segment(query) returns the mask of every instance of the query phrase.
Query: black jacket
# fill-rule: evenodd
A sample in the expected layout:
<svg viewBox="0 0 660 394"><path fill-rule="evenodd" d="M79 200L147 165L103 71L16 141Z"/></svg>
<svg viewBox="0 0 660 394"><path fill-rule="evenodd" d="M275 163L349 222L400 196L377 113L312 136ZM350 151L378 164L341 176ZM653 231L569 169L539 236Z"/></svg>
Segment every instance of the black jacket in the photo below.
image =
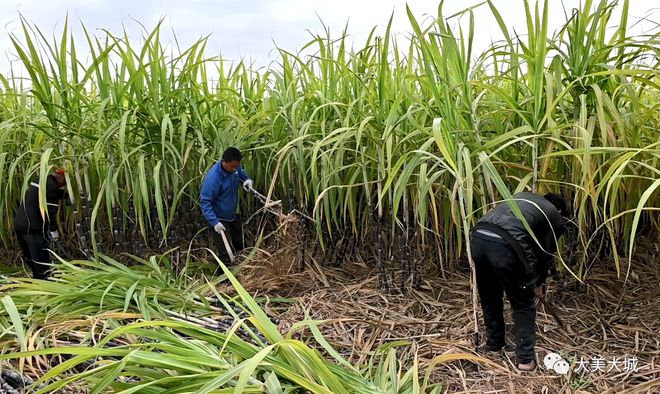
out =
<svg viewBox="0 0 660 394"><path fill-rule="evenodd" d="M549 267L553 260L553 255L556 251L557 244L556 240L564 233L564 221L558 209L550 202L542 196L527 192L513 194L513 198L538 241L538 243L532 238L520 219L513 213L506 202L502 202L480 219L474 230L481 228L495 232L511 245L522 263L524 272L517 278L522 286L537 285L545 281Z"/></svg>
<svg viewBox="0 0 660 394"><path fill-rule="evenodd" d="M59 206L59 202L64 196L64 191L59 188L56 180L53 175L48 175L46 182L46 192L47 214L45 220L42 216L39 207L39 181L38 177L33 179L29 185L24 200L21 200L15 211L14 229L17 231L46 234L47 231L53 231L57 230L57 226L56 217Z"/></svg>

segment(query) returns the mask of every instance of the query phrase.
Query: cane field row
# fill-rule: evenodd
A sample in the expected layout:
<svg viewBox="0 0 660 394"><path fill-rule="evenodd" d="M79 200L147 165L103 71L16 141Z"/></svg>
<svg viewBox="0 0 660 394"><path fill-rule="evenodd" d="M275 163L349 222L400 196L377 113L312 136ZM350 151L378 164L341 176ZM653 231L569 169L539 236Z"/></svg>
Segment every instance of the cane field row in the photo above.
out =
<svg viewBox="0 0 660 394"><path fill-rule="evenodd" d="M278 47L279 61L256 71L243 62L229 64L208 54L205 38L187 47L164 48L159 24L139 42L108 32L93 36L83 25L86 41L76 43L66 22L60 36L51 38L24 20L22 33L9 36L30 78L19 79L10 71L2 74L0 86L0 176L4 179L0 201L0 239L4 247L12 247L11 226L14 206L34 174L46 174L51 166L63 165L70 171L70 193L78 206L89 197L90 226L96 230L113 228L113 208L132 213L143 238L159 228L165 243L182 200L196 201L204 173L227 146L234 145L246 151L245 166L260 188L314 217L318 234L351 233L359 237L371 230L372 211L395 227L402 222L419 230L418 244L434 245L437 259L449 264L461 255L465 230L492 204L516 190L555 191L568 196L574 210L580 250L601 243L610 249L617 268L623 268L620 256L631 255L637 231L658 232L659 145L658 28L644 36L628 36L628 2L587 1L581 9L572 9L560 30L548 30L548 3L525 2L528 34L517 37L494 6L487 2L505 37L480 54L472 51L476 22L470 9L447 17L439 6L437 20L421 25L409 11L411 40L403 45L390 32L391 20L384 31L374 30L365 43L348 47L344 37L316 37L305 46L314 55L302 57ZM579 270L590 257L584 252L574 263ZM65 221L64 234L73 234L73 220ZM621 19L610 18L616 7L623 7ZM82 45L90 55L84 58L76 56Z"/></svg>

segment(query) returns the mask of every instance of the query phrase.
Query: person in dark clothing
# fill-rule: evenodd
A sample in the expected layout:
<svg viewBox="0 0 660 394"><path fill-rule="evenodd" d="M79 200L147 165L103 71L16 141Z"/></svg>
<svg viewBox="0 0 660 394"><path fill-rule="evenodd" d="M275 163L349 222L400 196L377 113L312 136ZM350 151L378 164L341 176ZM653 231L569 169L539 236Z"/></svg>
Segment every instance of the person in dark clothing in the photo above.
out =
<svg viewBox="0 0 660 394"><path fill-rule="evenodd" d="M535 339L535 323L536 311L534 303L535 296L542 296L542 287L548 275L548 271L554 263L553 256L557 249L557 241L564 232L564 222L563 215L567 215L566 202L561 196L554 194L539 195L527 192L513 194L513 201L520 210L536 240L532 236L521 220L515 215L508 203L502 202L480 219L471 234L471 252L476 271L476 282L485 322L488 350L499 351L505 346L505 328L503 312L503 294L505 293L511 305L515 331L516 354L519 369L523 371L532 371L536 366L534 351Z"/></svg>
<svg viewBox="0 0 660 394"><path fill-rule="evenodd" d="M220 260L227 265L231 265L229 252L226 248L222 236L224 234L228 235L227 240L237 253L244 248L241 219L236 214L238 202L238 187L241 181L245 190L252 188L253 182L241 166L242 154L237 148L231 147L225 150L221 160L212 166L204 179L200 195L200 208L210 227L214 231L213 235Z"/></svg>
<svg viewBox="0 0 660 394"><path fill-rule="evenodd" d="M58 169L48 176L45 183L46 209L43 216L39 205L39 194L40 186L38 177L31 180L25 196L18 205L15 212L14 229L23 253L26 262L31 269L35 279L45 279L51 275L51 258L48 251L49 241L56 242L60 239L56 218L60 201L66 195L63 189L66 185L66 177L63 169Z"/></svg>

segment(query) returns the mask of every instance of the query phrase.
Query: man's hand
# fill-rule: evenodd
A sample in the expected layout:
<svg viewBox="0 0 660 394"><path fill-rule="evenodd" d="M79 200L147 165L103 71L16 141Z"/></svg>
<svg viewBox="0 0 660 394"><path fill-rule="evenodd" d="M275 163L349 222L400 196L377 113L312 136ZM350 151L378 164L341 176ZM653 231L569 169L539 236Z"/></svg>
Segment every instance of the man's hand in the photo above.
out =
<svg viewBox="0 0 660 394"><path fill-rule="evenodd" d="M221 234L221 232L226 231L226 229L224 225L220 222L219 222L214 226L214 230L219 234Z"/></svg>
<svg viewBox="0 0 660 394"><path fill-rule="evenodd" d="M250 178L243 183L243 189L247 192L248 192L252 189L253 183L253 182Z"/></svg>
<svg viewBox="0 0 660 394"><path fill-rule="evenodd" d="M55 231L51 231L49 234L50 241L55 242L59 241L60 237L59 233L56 229Z"/></svg>
<svg viewBox="0 0 660 394"><path fill-rule="evenodd" d="M544 283L537 287L534 290L536 298L543 298L546 292L546 287L545 283Z"/></svg>

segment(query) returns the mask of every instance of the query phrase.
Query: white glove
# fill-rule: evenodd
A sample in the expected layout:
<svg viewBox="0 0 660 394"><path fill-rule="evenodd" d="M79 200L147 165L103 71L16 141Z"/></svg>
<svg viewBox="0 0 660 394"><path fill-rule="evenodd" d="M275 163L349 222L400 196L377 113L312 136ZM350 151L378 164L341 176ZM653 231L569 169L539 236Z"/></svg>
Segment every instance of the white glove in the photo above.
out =
<svg viewBox="0 0 660 394"><path fill-rule="evenodd" d="M56 229L55 231L51 231L49 235L50 235L50 241L55 242L59 241L60 237L59 233Z"/></svg>
<svg viewBox="0 0 660 394"><path fill-rule="evenodd" d="M247 192L249 192L253 185L253 182L250 178L243 183L243 189Z"/></svg>
<svg viewBox="0 0 660 394"><path fill-rule="evenodd" d="M224 225L220 222L219 222L214 226L214 230L219 234L221 234L222 231L226 231L226 229Z"/></svg>

